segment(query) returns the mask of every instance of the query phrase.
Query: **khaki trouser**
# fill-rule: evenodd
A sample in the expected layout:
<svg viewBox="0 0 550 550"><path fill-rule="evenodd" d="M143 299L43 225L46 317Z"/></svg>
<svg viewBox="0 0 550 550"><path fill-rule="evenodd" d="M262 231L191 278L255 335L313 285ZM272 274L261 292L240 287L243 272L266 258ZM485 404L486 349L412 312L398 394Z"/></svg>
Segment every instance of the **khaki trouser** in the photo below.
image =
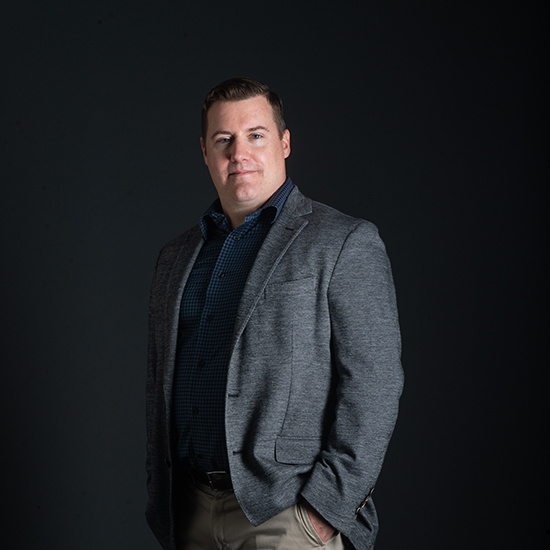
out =
<svg viewBox="0 0 550 550"><path fill-rule="evenodd" d="M304 502L300 502L255 528L247 519L239 505L233 491L214 491L204 485L187 480L181 484L182 491L187 492L182 500L185 504L176 508L177 550L305 550L321 548L328 550L344 550L341 534L336 532L328 542L323 543L310 522Z"/></svg>

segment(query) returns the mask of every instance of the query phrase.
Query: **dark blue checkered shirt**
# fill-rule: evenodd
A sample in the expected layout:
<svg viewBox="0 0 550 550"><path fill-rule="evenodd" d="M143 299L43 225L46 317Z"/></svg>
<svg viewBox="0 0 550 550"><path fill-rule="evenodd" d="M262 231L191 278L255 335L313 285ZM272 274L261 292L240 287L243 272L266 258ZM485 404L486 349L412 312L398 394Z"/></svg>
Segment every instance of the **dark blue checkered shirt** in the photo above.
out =
<svg viewBox="0 0 550 550"><path fill-rule="evenodd" d="M205 241L197 258L185 287L180 308L174 389L174 409L175 427L178 439L177 452L180 459L186 459L195 468L204 471L229 470L225 434L225 401L227 370L235 320L243 289L250 270L258 252L272 224L276 219L293 187L289 177L261 209L247 216L244 223L232 231L228 221L222 212L219 200L215 201L199 222Z"/></svg>

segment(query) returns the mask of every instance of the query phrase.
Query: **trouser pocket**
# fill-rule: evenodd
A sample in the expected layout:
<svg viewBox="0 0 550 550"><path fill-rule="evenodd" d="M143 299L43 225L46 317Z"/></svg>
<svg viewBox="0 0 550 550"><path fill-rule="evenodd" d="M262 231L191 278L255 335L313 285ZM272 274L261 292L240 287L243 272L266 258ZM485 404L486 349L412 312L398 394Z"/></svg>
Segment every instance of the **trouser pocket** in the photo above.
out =
<svg viewBox="0 0 550 550"><path fill-rule="evenodd" d="M306 504L304 499L300 499L295 506L296 510L296 515L299 523L303 529L310 539L318 545L322 547L326 546L330 542L339 535L339 531L335 530L332 536L324 543L321 538L313 526L309 517L307 510Z"/></svg>

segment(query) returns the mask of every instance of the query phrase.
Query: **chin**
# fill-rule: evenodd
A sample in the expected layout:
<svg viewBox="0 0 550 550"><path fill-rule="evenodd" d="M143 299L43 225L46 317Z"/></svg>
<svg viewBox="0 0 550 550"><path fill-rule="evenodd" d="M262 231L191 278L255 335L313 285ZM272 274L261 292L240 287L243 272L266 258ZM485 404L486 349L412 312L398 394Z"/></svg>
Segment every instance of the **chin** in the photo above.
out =
<svg viewBox="0 0 550 550"><path fill-rule="evenodd" d="M256 192L252 190L243 190L242 192L238 192L234 194L234 198L236 202L243 202L254 201L260 198L260 193Z"/></svg>
<svg viewBox="0 0 550 550"><path fill-rule="evenodd" d="M261 194L261 185L257 182L250 181L244 180L246 181L239 181L235 182L234 193L235 197L242 197L243 199L252 198L256 196Z"/></svg>

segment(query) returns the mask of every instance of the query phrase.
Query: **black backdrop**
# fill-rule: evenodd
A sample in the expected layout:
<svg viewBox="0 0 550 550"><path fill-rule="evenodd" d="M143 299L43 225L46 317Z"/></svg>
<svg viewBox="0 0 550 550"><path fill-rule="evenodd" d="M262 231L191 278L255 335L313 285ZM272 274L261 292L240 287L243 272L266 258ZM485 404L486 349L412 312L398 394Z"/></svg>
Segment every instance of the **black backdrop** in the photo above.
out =
<svg viewBox="0 0 550 550"><path fill-rule="evenodd" d="M264 8L257 2L116 1L22 0L2 9L1 28L2 189L1 396L2 547L36 550L157 549L144 521L144 387L148 286L160 245L193 224L215 195L199 151L200 108L205 92L223 79L242 74L263 80L284 97L293 150L287 167L292 178L307 195L377 224L387 245L394 269L403 335L406 378L401 414L375 494L382 524L376 550L423 550L547 548L550 540L547 491L547 394L545 381L546 281L543 275L543 183L547 177L547 111L543 101L547 59L543 55L543 17L537 4L488 3L315 1L278 2Z"/></svg>

